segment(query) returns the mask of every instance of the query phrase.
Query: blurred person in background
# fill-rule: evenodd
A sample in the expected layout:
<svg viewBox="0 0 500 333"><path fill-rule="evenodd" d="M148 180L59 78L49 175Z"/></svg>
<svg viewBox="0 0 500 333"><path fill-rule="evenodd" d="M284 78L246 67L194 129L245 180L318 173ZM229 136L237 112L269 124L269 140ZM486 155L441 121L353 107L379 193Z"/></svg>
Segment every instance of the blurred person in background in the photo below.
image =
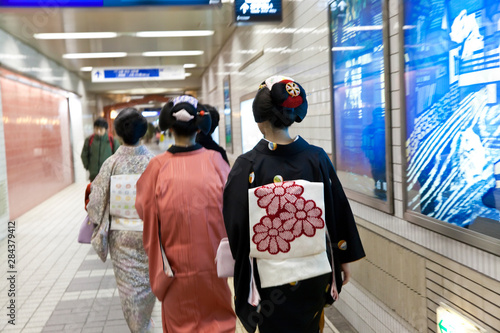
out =
<svg viewBox="0 0 500 333"><path fill-rule="evenodd" d="M120 145L119 141L107 132L108 128L108 124L106 120L102 118L99 118L94 121L94 134L86 138L81 154L81 158L85 169L89 171L89 177L90 181L93 181L99 172L100 169L106 159L116 152Z"/></svg>

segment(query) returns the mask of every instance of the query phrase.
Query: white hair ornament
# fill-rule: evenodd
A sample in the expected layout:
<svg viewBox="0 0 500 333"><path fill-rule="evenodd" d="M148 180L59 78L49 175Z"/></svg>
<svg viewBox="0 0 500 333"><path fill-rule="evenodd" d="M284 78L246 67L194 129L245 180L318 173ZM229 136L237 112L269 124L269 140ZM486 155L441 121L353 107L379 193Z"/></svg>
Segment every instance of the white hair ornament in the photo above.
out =
<svg viewBox="0 0 500 333"><path fill-rule="evenodd" d="M188 122L194 118L194 116L190 114L187 110L183 109L182 109L177 112L173 113L172 116L177 119L176 120L184 122Z"/></svg>

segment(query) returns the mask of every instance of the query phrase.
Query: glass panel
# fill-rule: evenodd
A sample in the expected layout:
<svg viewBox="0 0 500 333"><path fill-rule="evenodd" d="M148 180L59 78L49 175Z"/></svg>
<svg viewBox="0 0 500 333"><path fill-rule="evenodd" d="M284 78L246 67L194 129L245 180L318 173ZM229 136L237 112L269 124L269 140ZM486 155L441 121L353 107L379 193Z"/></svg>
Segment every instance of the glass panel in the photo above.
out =
<svg viewBox="0 0 500 333"><path fill-rule="evenodd" d="M330 6L331 24L332 63L334 98L335 146L337 172L344 187L386 201L387 197L385 102L384 55L382 25L382 0L345 0L332 2Z"/></svg>
<svg viewBox="0 0 500 333"><path fill-rule="evenodd" d="M250 98L252 99L245 100L240 103L241 120L242 152L243 154L251 150L263 137L263 136L259 129L257 124L254 119L253 115L252 106L254 98Z"/></svg>
<svg viewBox="0 0 500 333"><path fill-rule="evenodd" d="M445 222L472 229L500 239L500 162L500 96L498 86L500 79L500 6L498 0L405 0L405 15L404 22L406 102L407 189L408 209Z"/></svg>

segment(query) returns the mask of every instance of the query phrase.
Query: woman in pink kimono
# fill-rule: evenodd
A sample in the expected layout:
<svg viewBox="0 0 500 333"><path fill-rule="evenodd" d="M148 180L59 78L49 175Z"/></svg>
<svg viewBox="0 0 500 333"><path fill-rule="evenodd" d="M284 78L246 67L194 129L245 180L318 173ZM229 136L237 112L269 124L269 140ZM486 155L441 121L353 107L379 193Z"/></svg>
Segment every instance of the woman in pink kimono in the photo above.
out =
<svg viewBox="0 0 500 333"><path fill-rule="evenodd" d="M226 236L222 215L222 195L229 169L228 165L217 151L207 150L194 141L198 130L206 131L210 130L210 118L195 98L188 96L180 96L164 107L160 115L159 125L162 130L170 129L173 133L176 143L163 154L153 158L137 184L136 208L144 224L143 242L149 261L150 280L153 292L162 303L162 316L163 332L174 333L215 333L234 332L236 318L231 306L231 294L226 279L218 278L214 260L220 240ZM166 257L161 257L163 249Z"/></svg>

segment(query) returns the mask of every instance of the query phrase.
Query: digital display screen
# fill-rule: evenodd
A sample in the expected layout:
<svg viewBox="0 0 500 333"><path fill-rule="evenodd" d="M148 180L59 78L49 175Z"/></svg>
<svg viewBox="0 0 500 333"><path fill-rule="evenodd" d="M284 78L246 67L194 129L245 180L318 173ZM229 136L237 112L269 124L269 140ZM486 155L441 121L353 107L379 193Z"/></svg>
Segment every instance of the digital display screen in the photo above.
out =
<svg viewBox="0 0 500 333"><path fill-rule="evenodd" d="M500 75L500 6L497 0L405 0L404 27L406 105L407 197L409 210L446 222L500 238Z"/></svg>
<svg viewBox="0 0 500 333"><path fill-rule="evenodd" d="M280 22L282 19L282 0L234 0L235 16L235 21L240 23L263 22Z"/></svg>
<svg viewBox="0 0 500 333"><path fill-rule="evenodd" d="M170 6L203 5L219 4L221 0L66 0L62 1L46 0L0 0L0 7L80 7L110 7L133 6Z"/></svg>
<svg viewBox="0 0 500 333"><path fill-rule="evenodd" d="M232 121L231 102L230 89L230 85L229 76L223 80L224 109L225 131L225 148L230 154L234 153L233 149L232 128Z"/></svg>
<svg viewBox="0 0 500 333"><path fill-rule="evenodd" d="M384 52L382 26L382 0L337 0L331 2L329 9L330 13L331 45L335 138L336 169L343 186L360 193L382 200L387 201L386 135L385 116L386 112L385 95Z"/></svg>

